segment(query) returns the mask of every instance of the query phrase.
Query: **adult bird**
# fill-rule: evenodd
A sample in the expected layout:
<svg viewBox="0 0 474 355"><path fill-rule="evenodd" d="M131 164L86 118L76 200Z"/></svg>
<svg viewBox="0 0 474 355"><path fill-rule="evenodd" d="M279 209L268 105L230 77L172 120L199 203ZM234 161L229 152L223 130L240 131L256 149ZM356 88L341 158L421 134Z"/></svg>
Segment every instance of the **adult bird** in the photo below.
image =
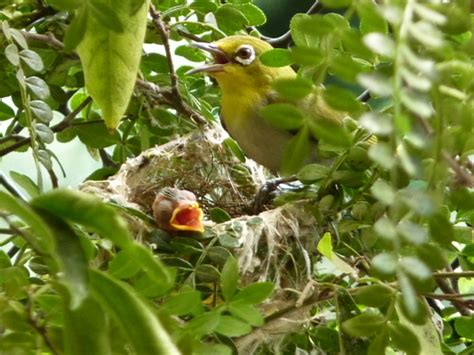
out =
<svg viewBox="0 0 474 355"><path fill-rule="evenodd" d="M288 102L288 100L279 96L272 85L279 79L293 79L298 76L291 66L277 67L266 66L260 61L260 56L274 47L256 37L236 35L224 38L213 43L193 43L194 46L212 54L215 62L188 71L188 74L204 73L214 78L220 87L222 93L221 102L221 118L224 126L229 133L238 143L247 156L274 172L280 172L284 161L289 143L298 131L293 129L286 129L271 123L259 114L261 108L269 104ZM315 88L310 94L292 103L310 120L326 120L334 126L341 126L345 113L330 108L322 99L320 90ZM311 156L292 166L298 167L309 161L322 161L316 139L311 139Z"/></svg>
<svg viewBox="0 0 474 355"><path fill-rule="evenodd" d="M161 190L157 195L152 206L153 214L158 227L165 230L173 232L181 232L185 231L192 232L198 232L202 233L204 229L202 221L203 217L203 213L196 199L196 196L190 191L167 187Z"/></svg>

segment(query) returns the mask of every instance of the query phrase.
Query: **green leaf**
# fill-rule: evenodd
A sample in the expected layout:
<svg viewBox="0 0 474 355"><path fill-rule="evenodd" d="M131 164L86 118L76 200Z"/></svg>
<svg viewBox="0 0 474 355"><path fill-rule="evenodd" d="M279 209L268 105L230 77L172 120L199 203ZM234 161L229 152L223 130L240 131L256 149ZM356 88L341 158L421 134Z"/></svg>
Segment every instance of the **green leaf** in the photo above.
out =
<svg viewBox="0 0 474 355"><path fill-rule="evenodd" d="M360 117L359 122L362 127L366 129L370 132L379 136L387 136L392 133L393 127L389 117L385 115L381 115L373 112L369 112L364 114Z"/></svg>
<svg viewBox="0 0 474 355"><path fill-rule="evenodd" d="M442 213L435 213L429 220L429 231L432 238L439 243L446 245L450 243L454 238L454 230L453 226L449 220L448 216Z"/></svg>
<svg viewBox="0 0 474 355"><path fill-rule="evenodd" d="M5 49L4 53L6 57L11 64L15 66L18 66L20 62L20 59L18 51L18 47L15 44L11 43L13 44L9 44Z"/></svg>
<svg viewBox="0 0 474 355"><path fill-rule="evenodd" d="M260 303L270 296L273 291L273 287L274 287L273 283L269 282L259 282L261 283L256 283L248 285L243 289L237 293L237 295L233 297L232 301L238 301L242 304L247 304L252 305Z"/></svg>
<svg viewBox="0 0 474 355"><path fill-rule="evenodd" d="M186 328L185 326L185 331L194 337L199 338L205 335L209 334L215 330L218 325L220 321L221 315L217 312L210 311L212 312L207 312L196 317L187 323Z"/></svg>
<svg viewBox="0 0 474 355"><path fill-rule="evenodd" d="M283 97L291 100L295 100L300 99L310 94L313 89L313 85L312 81L304 78L296 78L292 79L281 79L275 80L272 84L274 89Z"/></svg>
<svg viewBox="0 0 474 355"><path fill-rule="evenodd" d="M330 169L326 166L319 164L310 164L303 167L296 175L297 179L304 183L308 184L325 178L328 176Z"/></svg>
<svg viewBox="0 0 474 355"><path fill-rule="evenodd" d="M390 96L392 93L392 87L389 79L379 74L373 73L362 73L357 76L357 81L363 86L369 90L372 94L380 96ZM375 115L375 113L368 113L372 115Z"/></svg>
<svg viewBox="0 0 474 355"><path fill-rule="evenodd" d="M317 24L314 17L306 14L297 14L292 17L290 23L290 27L291 35L293 40L297 46L306 47L318 47L319 43L319 33L315 29Z"/></svg>
<svg viewBox="0 0 474 355"><path fill-rule="evenodd" d="M110 6L102 0L92 0L87 3L90 9L90 16L96 17L96 20L102 24L107 29L117 33L123 33L125 29L125 25L122 21L122 19L118 14L117 8ZM129 4L132 2L129 0ZM127 14L130 15L130 13Z"/></svg>
<svg viewBox="0 0 474 355"><path fill-rule="evenodd" d="M212 221L216 223L223 223L227 221L231 220L231 216L223 209L217 207L213 207L209 212L209 215Z"/></svg>
<svg viewBox="0 0 474 355"><path fill-rule="evenodd" d="M30 197L35 197L39 195L39 191L37 186L33 181L33 180L26 175L24 175L14 171L10 171L10 175L13 180L23 189L27 192Z"/></svg>
<svg viewBox="0 0 474 355"><path fill-rule="evenodd" d="M122 116L127 108L134 87L142 50L142 46L146 30L147 2L143 3L140 9L133 15L129 14L129 1L114 2L114 11L120 22L124 24L124 31L120 33L106 25L93 16L88 16L86 20L86 31L84 37L77 48L83 66L86 85L87 90L101 109L103 118L108 129L115 129L118 125ZM103 12L104 16L109 14Z"/></svg>
<svg viewBox="0 0 474 355"><path fill-rule="evenodd" d="M244 14L240 10L234 6L230 4L225 4L220 6L214 14L218 25L221 30L228 34L232 34L242 29L248 25L248 21Z"/></svg>
<svg viewBox="0 0 474 355"><path fill-rule="evenodd" d="M221 344L217 344L201 343L193 349L193 355L207 355L211 354L216 355L232 355L233 353L231 348L225 345Z"/></svg>
<svg viewBox="0 0 474 355"><path fill-rule="evenodd" d="M90 275L91 286L94 291L94 294L108 314L114 318L116 322L120 325L130 341L135 353L140 354L180 354L156 316L145 302L137 296L136 292L128 285L117 281L101 271L91 270Z"/></svg>
<svg viewBox="0 0 474 355"><path fill-rule="evenodd" d="M190 289L185 289L178 294L170 297L160 306L160 311L166 311L168 314L180 316L191 314L202 313L203 309L201 302L201 293L198 291Z"/></svg>
<svg viewBox="0 0 474 355"><path fill-rule="evenodd" d="M201 62L205 61L207 57L202 53L202 51L196 48L191 47L188 45L181 45L183 46L178 46L175 50L175 54L179 56L181 56L191 61L196 62ZM166 66L168 65L167 63Z"/></svg>
<svg viewBox="0 0 474 355"><path fill-rule="evenodd" d="M281 175L286 176L296 173L308 160L310 156L311 152L311 144L309 132L306 126L303 126L300 130L297 135L292 138L289 142L286 148L281 168Z"/></svg>
<svg viewBox="0 0 474 355"><path fill-rule="evenodd" d="M121 279L126 279L131 277L138 273L141 269L141 264L136 258L134 249L127 248L127 249L119 251L111 261L110 261L108 270L112 276Z"/></svg>
<svg viewBox="0 0 474 355"><path fill-rule="evenodd" d="M67 27L66 32L64 38L64 48L66 52L71 52L76 49L76 48L83 39L86 33L87 22L88 16L87 6L82 6L82 8L76 12L76 14L69 26Z"/></svg>
<svg viewBox="0 0 474 355"><path fill-rule="evenodd" d="M370 189L371 192L374 197L381 202L387 205L391 205L395 200L396 193L392 186L390 185L385 181L381 179L378 179L372 186Z"/></svg>
<svg viewBox="0 0 474 355"><path fill-rule="evenodd" d="M289 52L287 60L289 65L290 64L294 63L306 66L317 66L322 64L326 59L326 54L319 48L307 47L303 47L292 47ZM274 60L277 61L277 59Z"/></svg>
<svg viewBox="0 0 474 355"><path fill-rule="evenodd" d="M290 65L293 63L291 52L286 49L276 48L265 52L259 58L262 64L271 67L282 67Z"/></svg>
<svg viewBox="0 0 474 355"><path fill-rule="evenodd" d="M249 324L230 316L221 316L219 323L215 329L217 333L230 337L238 337L246 334L250 332L252 328Z"/></svg>
<svg viewBox="0 0 474 355"><path fill-rule="evenodd" d="M34 124L34 129L36 133L38 138L43 142L47 144L53 143L54 139L54 132L47 125L40 123L37 124Z"/></svg>
<svg viewBox="0 0 474 355"><path fill-rule="evenodd" d="M379 331L385 325L386 321L385 317L383 315L367 312L365 312L350 319L346 321L342 324L342 330L348 334L355 337L360 337L369 336Z"/></svg>
<svg viewBox="0 0 474 355"><path fill-rule="evenodd" d="M230 301L236 292L239 280L239 271L237 262L234 257L229 257L226 262L222 270L220 278L220 282L223 296L226 301Z"/></svg>
<svg viewBox="0 0 474 355"><path fill-rule="evenodd" d="M368 355L376 355L385 354L386 352L385 350L388 345L389 341L389 335L388 337L387 327L384 327L379 334L377 334L371 343L368 349Z"/></svg>
<svg viewBox="0 0 474 355"><path fill-rule="evenodd" d="M11 266L12 266L10 258L6 252L2 250L0 250L0 269L7 268Z"/></svg>
<svg viewBox="0 0 474 355"><path fill-rule="evenodd" d="M240 147L236 141L229 137L224 140L224 143L227 147L237 159L239 159L240 162L245 162L246 159L244 154Z"/></svg>
<svg viewBox="0 0 474 355"><path fill-rule="evenodd" d="M373 227L374 231L383 238L389 241L396 241L397 237L397 231L394 225L389 218L385 215L384 215L376 221Z"/></svg>
<svg viewBox="0 0 474 355"><path fill-rule="evenodd" d="M362 287L353 295L355 300L358 304L362 304L371 307L381 307L388 303L391 299L394 294L394 290L387 286L379 284L376 284L368 286Z"/></svg>
<svg viewBox="0 0 474 355"><path fill-rule="evenodd" d="M105 354L103 355L111 354L111 348L108 332L108 324L106 316L103 310L94 298L88 297L77 309L71 310L67 309L64 313L64 339L65 353L73 355L89 354L94 355Z"/></svg>
<svg viewBox="0 0 474 355"><path fill-rule="evenodd" d="M34 71L38 72L43 70L43 62L40 56L35 52L31 50L23 49L25 50L20 51L19 54L21 60L25 63Z"/></svg>
<svg viewBox="0 0 474 355"><path fill-rule="evenodd" d="M40 99L43 100L47 99L50 95L49 87L48 86L46 82L42 79L38 77L34 76L29 77L25 79L26 86L30 89L32 93Z"/></svg>
<svg viewBox="0 0 474 355"><path fill-rule="evenodd" d="M263 118L274 127L283 130L295 130L301 128L303 124L304 117L303 113L299 110L294 105L283 103L276 103L267 105L260 109L259 114Z"/></svg>
<svg viewBox="0 0 474 355"><path fill-rule="evenodd" d="M259 327L264 324L264 319L260 313L258 309L251 305L243 304L239 302L232 302L228 304L228 309L231 314L243 320L253 326Z"/></svg>
<svg viewBox="0 0 474 355"><path fill-rule="evenodd" d="M398 322L391 321L388 325L391 342L395 347L409 354L419 354L421 349L420 343L416 335L406 326Z"/></svg>
<svg viewBox="0 0 474 355"><path fill-rule="evenodd" d="M210 12L215 12L217 8L217 5L211 1L207 0L197 0L192 2L189 6L192 9L199 12L206 14Z"/></svg>
<svg viewBox="0 0 474 355"><path fill-rule="evenodd" d="M15 113L11 107L4 103L5 102L0 101L0 121L6 120L11 118L14 117Z"/></svg>
<svg viewBox="0 0 474 355"><path fill-rule="evenodd" d="M416 292L409 278L403 273L399 271L398 276L398 280L402 293L398 300L399 305L400 303L400 308L403 313L412 323L416 324L421 325L425 324L429 316L429 312L427 308L426 304L417 297Z"/></svg>
<svg viewBox="0 0 474 355"><path fill-rule="evenodd" d="M375 53L384 57L393 58L395 55L395 44L393 40L389 37L381 33L373 32L364 36L363 40L365 45Z"/></svg>
<svg viewBox="0 0 474 355"><path fill-rule="evenodd" d="M474 318L472 317L460 317L455 319L454 324L456 331L461 337L463 337L467 339L474 340Z"/></svg>
<svg viewBox="0 0 474 355"><path fill-rule="evenodd" d="M215 246L208 249L207 254L212 261L217 264L223 266L232 255L230 251L227 249L223 247L219 246Z"/></svg>
<svg viewBox="0 0 474 355"><path fill-rule="evenodd" d="M60 10L70 11L74 10L80 6L83 2L80 0L48 0L48 4Z"/></svg>
<svg viewBox="0 0 474 355"><path fill-rule="evenodd" d="M381 167L386 170L390 170L395 166L396 162L393 156L395 155L392 152L391 148L388 143L383 142L379 142L369 148L368 155L372 161L373 161Z"/></svg>
<svg viewBox="0 0 474 355"><path fill-rule="evenodd" d="M105 204L98 198L89 194L68 189L56 189L32 200L32 206L43 209L56 216L62 218L81 224L94 230L103 237L111 240L118 246L122 248L126 248L133 244L126 224L113 208Z"/></svg>
<svg viewBox="0 0 474 355"><path fill-rule="evenodd" d="M347 147L347 148L351 146L351 139L350 135L345 128L339 122L330 119L326 119L321 117L310 121L309 126L312 134L318 139L324 141L329 144L339 147Z"/></svg>
<svg viewBox="0 0 474 355"><path fill-rule="evenodd" d="M402 102L407 109L416 114L426 119L430 117L433 113L433 111L428 98L418 92L411 89L402 89L400 92L400 97Z"/></svg>
<svg viewBox="0 0 474 355"><path fill-rule="evenodd" d="M324 90L323 95L324 99L328 105L337 110L351 112L359 112L362 108L361 104L351 92L345 89L333 85L329 86Z"/></svg>
<svg viewBox="0 0 474 355"><path fill-rule="evenodd" d="M33 113L41 122L48 123L52 120L53 116L52 110L51 109L48 104L47 105L44 101L38 100L34 100L30 102L30 106L31 110Z"/></svg>
<svg viewBox="0 0 474 355"><path fill-rule="evenodd" d="M208 264L201 264L196 268L195 272L196 276L200 281L208 283L218 282L220 278L220 274L216 267L212 265Z"/></svg>
<svg viewBox="0 0 474 355"><path fill-rule="evenodd" d="M407 241L415 245L420 245L425 243L428 239L428 235L426 230L421 226L408 220L402 220L397 227L398 233Z"/></svg>
<svg viewBox="0 0 474 355"><path fill-rule="evenodd" d="M38 212L47 223L53 233L55 240L55 252L53 255L59 264L60 268L59 281L66 287L69 292L69 296L70 302L69 309L74 310L78 309L89 295L88 276L87 272L88 268L88 262L79 239L77 235L71 227L66 222L43 210L37 209Z"/></svg>
<svg viewBox="0 0 474 355"><path fill-rule="evenodd" d="M97 121L93 122L86 122L83 124L75 125L73 129L74 134L78 136L81 141L89 147L98 149L107 147L120 142L120 134L116 131L110 132L103 121Z"/></svg>
<svg viewBox="0 0 474 355"><path fill-rule="evenodd" d="M321 2L324 6L326 8L331 9L335 9L344 8L350 6L352 2L352 0L322 0Z"/></svg>
<svg viewBox="0 0 474 355"><path fill-rule="evenodd" d="M22 33L18 30L13 28L9 28L9 33L11 36L20 47L24 49L28 49L28 45L26 40Z"/></svg>
<svg viewBox="0 0 474 355"><path fill-rule="evenodd" d="M175 275L174 269L166 267L156 255L154 255L150 249L141 244L133 243L127 247L132 250L135 260L140 263L141 269L148 277L153 284L160 289L161 293L162 294L169 290L174 285Z"/></svg>
<svg viewBox="0 0 474 355"><path fill-rule="evenodd" d="M318 251L324 256L330 260L333 258L332 240L330 232L326 232L318 243L317 248Z"/></svg>
<svg viewBox="0 0 474 355"><path fill-rule="evenodd" d="M373 32L377 32L386 34L388 31L388 26L386 21L383 17L381 13L380 8L375 3L370 1L364 2L357 2L357 11L360 21L360 31L362 35L368 34Z"/></svg>
<svg viewBox="0 0 474 355"><path fill-rule="evenodd" d="M393 275L396 271L398 264L398 260L395 254L385 252L375 256L372 261L372 267L377 271L383 275Z"/></svg>
<svg viewBox="0 0 474 355"><path fill-rule="evenodd" d="M27 240L33 248L43 253L50 254L54 249L54 238L52 233L48 226L38 214L33 211L27 204L19 199L17 199L4 192L0 191L0 210L11 214L23 220L28 225L29 225L34 232L34 236L29 233L24 234L27 238Z"/></svg>
<svg viewBox="0 0 474 355"><path fill-rule="evenodd" d="M264 12L258 7L250 2L249 2L244 4L234 6L239 10L239 12L240 10L247 20L248 24L248 26L260 26L266 23L266 17Z"/></svg>

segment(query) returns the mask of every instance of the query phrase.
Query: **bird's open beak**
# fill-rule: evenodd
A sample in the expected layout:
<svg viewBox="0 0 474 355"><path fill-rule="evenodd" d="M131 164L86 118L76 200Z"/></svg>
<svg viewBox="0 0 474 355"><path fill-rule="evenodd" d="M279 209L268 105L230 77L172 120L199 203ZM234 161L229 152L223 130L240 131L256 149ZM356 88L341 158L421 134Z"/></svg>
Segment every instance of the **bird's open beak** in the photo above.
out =
<svg viewBox="0 0 474 355"><path fill-rule="evenodd" d="M202 66L192 69L184 74L189 75L202 72L207 73L220 72L224 70L224 65L230 62L229 58L225 52L215 45L211 43L204 43L197 42L189 45L191 46L208 52L213 55L214 63Z"/></svg>
<svg viewBox="0 0 474 355"><path fill-rule="evenodd" d="M173 229L181 231L185 231L204 232L204 227L202 222L203 218L203 212L196 201L195 203L188 204L188 203L180 205L172 211L172 215L170 221L170 225Z"/></svg>

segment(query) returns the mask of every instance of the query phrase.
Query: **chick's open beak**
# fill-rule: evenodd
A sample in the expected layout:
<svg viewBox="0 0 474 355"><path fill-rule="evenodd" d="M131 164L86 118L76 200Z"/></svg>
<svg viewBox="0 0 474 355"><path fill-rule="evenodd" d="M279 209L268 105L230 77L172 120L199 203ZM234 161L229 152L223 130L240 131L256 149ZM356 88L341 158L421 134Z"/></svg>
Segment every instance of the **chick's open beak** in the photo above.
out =
<svg viewBox="0 0 474 355"><path fill-rule="evenodd" d="M191 46L208 52L213 55L214 63L202 66L192 69L184 74L189 75L202 72L207 73L218 72L223 71L224 65L230 62L229 58L225 52L215 45L211 43L202 43L197 42L189 45Z"/></svg>
<svg viewBox="0 0 474 355"><path fill-rule="evenodd" d="M196 203L186 204L181 204L174 209L171 218L169 222L171 227L172 227L176 230L185 231L204 232L204 227L202 222L203 216L203 212L196 201Z"/></svg>

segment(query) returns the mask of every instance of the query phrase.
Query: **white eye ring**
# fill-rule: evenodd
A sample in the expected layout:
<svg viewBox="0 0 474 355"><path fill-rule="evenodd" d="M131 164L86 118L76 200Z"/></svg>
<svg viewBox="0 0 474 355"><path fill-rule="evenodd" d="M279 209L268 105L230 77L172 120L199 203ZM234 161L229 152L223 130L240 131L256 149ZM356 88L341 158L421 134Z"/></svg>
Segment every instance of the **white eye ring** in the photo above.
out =
<svg viewBox="0 0 474 355"><path fill-rule="evenodd" d="M254 48L250 45L248 45L244 44L244 45L239 46L235 52L235 57L234 59L238 62L244 65L248 65L252 63L255 59L256 57ZM247 58L243 58L238 54L243 50L248 50L249 54Z"/></svg>

